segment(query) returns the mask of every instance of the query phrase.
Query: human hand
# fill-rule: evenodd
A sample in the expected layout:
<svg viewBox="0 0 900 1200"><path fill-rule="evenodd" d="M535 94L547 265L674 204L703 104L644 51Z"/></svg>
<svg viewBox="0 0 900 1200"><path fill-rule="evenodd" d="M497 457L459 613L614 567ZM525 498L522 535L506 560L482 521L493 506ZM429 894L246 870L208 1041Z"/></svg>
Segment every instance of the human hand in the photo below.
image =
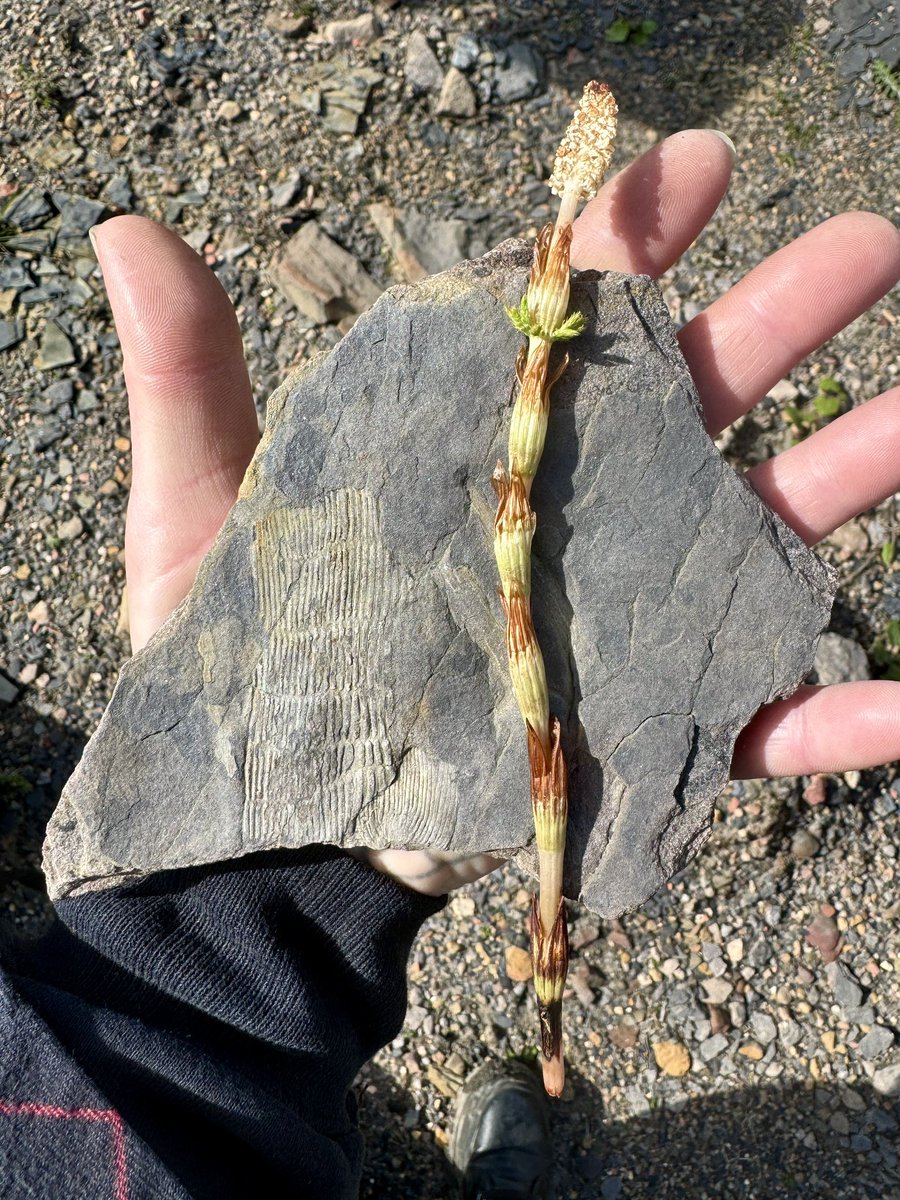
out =
<svg viewBox="0 0 900 1200"><path fill-rule="evenodd" d="M222 527L259 438L257 421L235 313L221 286L199 257L175 235L141 217L118 217L94 229L94 238L122 348L131 419L133 474L125 541L132 648L145 644L191 588L200 561ZM680 331L681 346L695 380L712 436L756 404L777 380L892 287L900 274L900 235L889 222L873 214L853 213L833 218L775 254ZM726 141L710 131L689 131L667 138L605 185L575 224L572 265L661 275L701 232L726 190L733 160ZM869 401L747 475L754 489L811 544L900 488L900 387ZM801 690L763 709L737 742L732 774L742 777L806 774L866 767L900 757L900 684L878 681ZM494 869L499 860L422 851L359 851L369 862L417 890L438 894Z"/></svg>

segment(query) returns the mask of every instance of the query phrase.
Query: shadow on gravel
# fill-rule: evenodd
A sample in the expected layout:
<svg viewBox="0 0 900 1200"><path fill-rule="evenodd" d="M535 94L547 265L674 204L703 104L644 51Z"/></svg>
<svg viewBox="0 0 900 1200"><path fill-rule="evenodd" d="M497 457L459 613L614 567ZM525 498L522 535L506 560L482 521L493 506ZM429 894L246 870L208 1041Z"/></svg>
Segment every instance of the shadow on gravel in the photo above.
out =
<svg viewBox="0 0 900 1200"><path fill-rule="evenodd" d="M545 57L552 80L576 92L589 77L605 80L630 114L662 132L710 125L737 95L746 90L753 69L768 63L786 43L795 40L806 18L806 6L798 0L770 0L765 4L723 4L718 0L626 0L621 4L586 3L582 0L560 0L547 11L540 5L499 6L497 20L472 21L475 31L502 43L528 43ZM655 31L644 41L638 29L642 21L655 21Z"/></svg>
<svg viewBox="0 0 900 1200"><path fill-rule="evenodd" d="M391 1077L376 1065L368 1064L361 1075L358 1088L359 1122L366 1144L360 1200L450 1200L458 1195L456 1175L443 1149L425 1126L426 1113L418 1108L413 1094L399 1087Z"/></svg>
<svg viewBox="0 0 900 1200"><path fill-rule="evenodd" d="M742 1088L688 1101L677 1108L660 1105L645 1115L601 1126L596 1117L578 1112L569 1145L577 1146L589 1127L592 1149L572 1155L559 1171L559 1194L567 1197L644 1200L794 1200L802 1197L817 1200L877 1200L899 1194L900 1176L889 1164L896 1163L897 1116L894 1105L863 1084L853 1089L819 1085L807 1087L796 1082Z"/></svg>
<svg viewBox="0 0 900 1200"><path fill-rule="evenodd" d="M40 864L45 828L63 787L81 756L87 738L84 732L41 715L31 708L26 694L12 703L0 705L0 921L13 923L20 932L37 932L51 915Z"/></svg>
<svg viewBox="0 0 900 1200"><path fill-rule="evenodd" d="M633 1119L605 1122L603 1101L595 1086L576 1073L564 1100L551 1108L552 1127L558 1148L554 1196L571 1200L797 1200L875 1200L900 1195L900 1175L896 1173L897 1107L864 1085L852 1088L791 1084L738 1088L667 1107L664 1102ZM368 1145L360 1200L456 1200L459 1190L453 1171L412 1098L376 1067L368 1067L359 1118Z"/></svg>

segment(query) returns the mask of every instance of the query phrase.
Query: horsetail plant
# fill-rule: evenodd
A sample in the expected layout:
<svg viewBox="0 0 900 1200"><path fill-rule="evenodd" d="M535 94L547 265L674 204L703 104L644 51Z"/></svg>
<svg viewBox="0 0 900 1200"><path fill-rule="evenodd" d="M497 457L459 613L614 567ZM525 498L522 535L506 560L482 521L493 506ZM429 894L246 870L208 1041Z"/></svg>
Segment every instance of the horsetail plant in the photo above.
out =
<svg viewBox="0 0 900 1200"><path fill-rule="evenodd" d="M513 687L526 728L539 874L539 894L533 899L531 960L540 1016L542 1062L545 1090L559 1097L565 1084L562 1039L562 998L568 963L568 936L562 886L568 805L566 769L561 747L559 720L551 718L545 669L531 614L531 546L537 519L530 505L531 489L544 446L548 420L550 389L569 364L567 354L548 378L550 351L554 342L571 340L584 330L582 313L569 314L571 228L579 201L590 199L599 189L611 158L616 130L617 105L607 84L587 83L578 108L558 150L549 184L561 201L555 225L546 224L536 241L528 288L518 307L506 310L517 329L529 338L517 356L516 373L519 387L512 415L508 446L509 470L499 461L491 480L499 501L493 535L506 623L506 643Z"/></svg>

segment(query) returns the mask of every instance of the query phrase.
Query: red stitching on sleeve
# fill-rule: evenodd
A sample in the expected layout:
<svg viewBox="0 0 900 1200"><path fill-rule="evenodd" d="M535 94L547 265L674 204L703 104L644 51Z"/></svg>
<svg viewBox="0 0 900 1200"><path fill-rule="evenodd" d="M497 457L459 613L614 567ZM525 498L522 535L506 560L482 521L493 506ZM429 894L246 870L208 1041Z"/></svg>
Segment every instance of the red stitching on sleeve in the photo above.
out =
<svg viewBox="0 0 900 1200"><path fill-rule="evenodd" d="M74 1108L68 1109L44 1103L27 1101L17 1102L0 1099L0 1115L15 1116L31 1116L67 1120L82 1120L94 1123L102 1123L109 1126L113 1144L115 1200L128 1200L128 1184L124 1127L121 1116L113 1109Z"/></svg>

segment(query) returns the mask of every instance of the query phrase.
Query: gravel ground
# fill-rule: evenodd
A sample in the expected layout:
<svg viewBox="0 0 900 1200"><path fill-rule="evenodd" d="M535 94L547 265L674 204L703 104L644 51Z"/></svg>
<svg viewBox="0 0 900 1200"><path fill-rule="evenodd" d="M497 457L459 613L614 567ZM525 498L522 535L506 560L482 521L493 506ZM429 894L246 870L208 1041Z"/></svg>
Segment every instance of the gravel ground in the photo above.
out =
<svg viewBox="0 0 900 1200"><path fill-rule="evenodd" d="M422 262L437 264L535 229L551 214L545 180L557 138L585 78L608 79L622 108L619 165L675 128L715 125L732 135L739 154L733 185L713 223L662 283L675 320L685 321L778 246L831 214L861 206L897 219L895 160L899 107L883 74L900 59L896 5L840 3L671 4L403 3L371 10L359 4L194 3L69 4L22 0L0 21L0 373L0 602L6 615L0 663L0 878L4 918L29 929L47 919L38 861L43 825L109 696L128 643L119 625L124 514L129 482L128 421L115 336L86 229L104 216L130 210L166 221L206 257L239 309L259 407L290 365L340 338L335 325L314 327L278 292L266 270L276 249L310 218L356 257L381 287L399 277L367 206L389 200L405 218ZM896 848L900 841L900 781L890 769L825 780L735 785L722 797L712 838L698 859L640 912L612 926L572 907L573 957L567 1012L571 1082L556 1109L559 1196L683 1200L701 1197L897 1197L900 992ZM526 938L527 881L512 867L461 893L425 928L412 957L408 1025L363 1075L362 1118L371 1135L364 1196L442 1200L455 1188L443 1152L454 1093L470 1068L489 1056L529 1053L536 1019L528 986L514 979ZM895 295L814 354L724 441L737 466L764 459L825 418L809 405L818 397L855 405L898 382ZM832 627L864 648L874 674L898 669L900 567L889 561L898 517L893 500L838 531L823 548L844 573ZM371 16L344 46L329 20ZM460 74L439 98L451 61ZM658 22L642 44L640 21Z"/></svg>

